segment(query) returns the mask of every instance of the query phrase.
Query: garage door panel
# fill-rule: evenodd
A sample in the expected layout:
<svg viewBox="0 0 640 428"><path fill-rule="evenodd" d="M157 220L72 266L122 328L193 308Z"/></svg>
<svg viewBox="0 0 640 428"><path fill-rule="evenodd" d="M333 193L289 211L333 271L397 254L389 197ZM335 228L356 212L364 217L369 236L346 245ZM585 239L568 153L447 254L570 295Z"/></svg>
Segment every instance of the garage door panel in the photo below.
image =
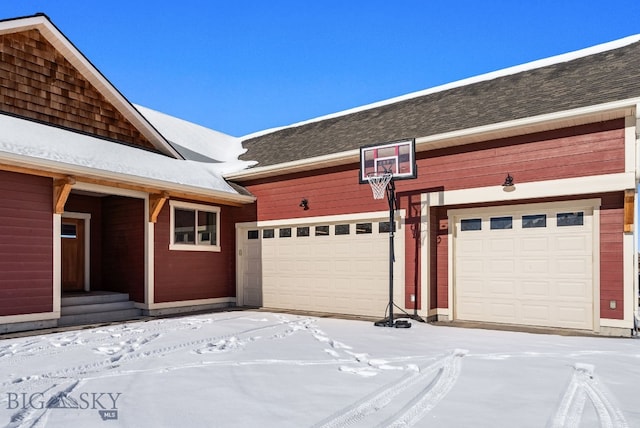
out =
<svg viewBox="0 0 640 428"><path fill-rule="evenodd" d="M276 231L274 238L265 239L261 234L260 242L268 251L263 251L262 270L263 305L267 307L308 310L322 312L336 312L361 315L383 316L388 303L389 234L378 234L378 224L372 223L371 234L355 234L355 224L351 223L349 235L335 235L335 227L331 225L329 235L314 236L315 226L310 226L311 236L303 237L295 236L295 226L291 237L280 238ZM397 251L394 267L394 299L397 305L404 303L404 233L397 233L394 240Z"/></svg>
<svg viewBox="0 0 640 428"><path fill-rule="evenodd" d="M556 244L556 250L561 253L567 252L570 253L578 252L583 254L591 249L591 236L586 236L580 235L557 236L555 240Z"/></svg>
<svg viewBox="0 0 640 428"><path fill-rule="evenodd" d="M563 275L567 275L583 277L588 274L587 269L590 269L591 261L586 259L585 257L560 257L556 259L556 273Z"/></svg>
<svg viewBox="0 0 640 428"><path fill-rule="evenodd" d="M490 259L484 263L489 265L489 273L493 275L502 275L507 274L511 275L515 273L516 269L516 263L515 259L497 259Z"/></svg>
<svg viewBox="0 0 640 428"><path fill-rule="evenodd" d="M549 274L550 270L550 261L547 259L538 259L526 258L521 260L522 265L523 269L523 273L534 274L539 274L544 275Z"/></svg>
<svg viewBox="0 0 640 428"><path fill-rule="evenodd" d="M487 288L488 293L501 297L511 297L516 296L517 292L517 284L512 280L501 280L495 279L490 281Z"/></svg>
<svg viewBox="0 0 640 428"><path fill-rule="evenodd" d="M549 306L547 305L523 304L521 307L522 313L522 318L523 322L528 324L535 325L544 325L551 318L552 312Z"/></svg>
<svg viewBox="0 0 640 428"><path fill-rule="evenodd" d="M491 303L487 306L489 310L489 316L498 321L499 322L501 321L508 322L516 317L517 312L517 306L516 302L510 301L504 301L502 302L495 302Z"/></svg>
<svg viewBox="0 0 640 428"><path fill-rule="evenodd" d="M590 284L584 281L557 281L556 286L557 298L567 298L572 300L579 299L583 301L586 300L591 300L591 295L590 297L591 289Z"/></svg>
<svg viewBox="0 0 640 428"><path fill-rule="evenodd" d="M483 210L455 210L453 243L454 281L454 319L587 329L593 329L593 243L592 210L568 207L566 203L557 204L557 209L552 203L542 205L497 207ZM584 212L584 224L558 226L555 221L558 212L578 212ZM512 229L490 229L491 217L513 217ZM482 230L461 231L461 221L465 219L481 219ZM546 216L546 222L522 222L525 215L532 217Z"/></svg>
<svg viewBox="0 0 640 428"><path fill-rule="evenodd" d="M521 252L531 254L539 253L543 253L547 254L549 252L550 244L550 238L546 237L533 237L523 236L519 241L519 248Z"/></svg>
<svg viewBox="0 0 640 428"><path fill-rule="evenodd" d="M529 299L541 298L544 299L549 299L551 290L551 285L550 281L542 281L528 280L522 282L520 288L521 294L524 298Z"/></svg>

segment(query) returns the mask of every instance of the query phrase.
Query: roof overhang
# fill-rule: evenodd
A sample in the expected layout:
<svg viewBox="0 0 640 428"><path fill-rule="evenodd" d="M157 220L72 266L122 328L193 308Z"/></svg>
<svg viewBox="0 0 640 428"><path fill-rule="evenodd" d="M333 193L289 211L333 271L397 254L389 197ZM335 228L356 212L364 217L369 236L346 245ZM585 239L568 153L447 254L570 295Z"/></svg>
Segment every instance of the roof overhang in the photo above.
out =
<svg viewBox="0 0 640 428"><path fill-rule="evenodd" d="M633 98L614 102L546 114L487 125L427 136L416 136L416 151L421 152L505 138L605 121L634 115L640 98ZM261 167L256 167L224 175L224 179L241 182L338 166L359 162L360 150L356 149L327 155Z"/></svg>
<svg viewBox="0 0 640 428"><path fill-rule="evenodd" d="M170 197L185 198L200 201L211 202L237 206L254 203L257 197L250 195L235 194L227 192L143 177L122 173L118 173L65 163L4 152L0 152L0 170L57 178L63 178L71 176L78 182L137 191L154 194L166 192Z"/></svg>
<svg viewBox="0 0 640 428"><path fill-rule="evenodd" d="M124 117L162 153L177 159L184 159L159 132L142 115L74 45L44 14L26 17L0 21L0 35L30 30L36 30L64 56L108 101L113 104Z"/></svg>

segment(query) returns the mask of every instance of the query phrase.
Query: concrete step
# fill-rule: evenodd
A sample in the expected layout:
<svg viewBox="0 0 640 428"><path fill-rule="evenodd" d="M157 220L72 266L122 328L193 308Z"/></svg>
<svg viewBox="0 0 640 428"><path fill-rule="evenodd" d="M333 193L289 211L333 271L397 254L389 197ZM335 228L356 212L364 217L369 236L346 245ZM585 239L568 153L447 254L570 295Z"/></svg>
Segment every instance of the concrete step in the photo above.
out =
<svg viewBox="0 0 640 428"><path fill-rule="evenodd" d="M119 301L107 303L76 304L69 306L61 306L61 316L89 313L95 313L135 309L135 304L131 301L127 300L125 301Z"/></svg>
<svg viewBox="0 0 640 428"><path fill-rule="evenodd" d="M58 322L58 326L65 326L102 323L136 319L142 317L142 310L135 307L135 303L129 300L129 295L126 293L120 293L101 291L92 291L92 292L67 295L61 298L61 316Z"/></svg>
<svg viewBox="0 0 640 428"><path fill-rule="evenodd" d="M66 296L61 297L61 306L63 307L79 305L85 305L129 301L129 295L126 293L104 292L89 292L91 293Z"/></svg>
<svg viewBox="0 0 640 428"><path fill-rule="evenodd" d="M58 320L58 326L66 326L88 324L93 324L110 322L132 320L142 317L142 310L135 308L132 309L127 309L111 311L86 313L81 314L65 315Z"/></svg>

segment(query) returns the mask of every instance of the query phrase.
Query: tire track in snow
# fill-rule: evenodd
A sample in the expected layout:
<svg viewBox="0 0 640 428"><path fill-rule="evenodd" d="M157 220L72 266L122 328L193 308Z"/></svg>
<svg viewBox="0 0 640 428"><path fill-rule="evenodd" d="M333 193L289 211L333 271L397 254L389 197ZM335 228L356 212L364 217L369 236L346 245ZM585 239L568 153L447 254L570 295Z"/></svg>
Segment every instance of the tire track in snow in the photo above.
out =
<svg viewBox="0 0 640 428"><path fill-rule="evenodd" d="M391 424L407 415L412 415L410 421L416 421L433 408L449 391L456 381L460 372L460 359L469 352L465 350L455 350L427 367L405 376L398 381L382 388L370 395L315 425L314 428L337 428L352 425L387 406L400 394L411 387L427 380L435 373L436 377L400 411L401 415L392 417Z"/></svg>
<svg viewBox="0 0 640 428"><path fill-rule="evenodd" d="M594 377L594 366L587 364L582 364L578 363L574 365L574 372L566 391L562 398L558 409L547 426L549 428L571 428L578 427L583 414L587 397L594 407L600 422L601 428L628 428L628 425L621 410L616 406L612 402L607 396L604 389Z"/></svg>
<svg viewBox="0 0 640 428"><path fill-rule="evenodd" d="M435 407L449 392L455 384L461 372L461 360L468 352L464 350L456 350L439 370L435 380L435 385L433 382L426 387L401 410L378 427L384 428L407 427L413 426Z"/></svg>

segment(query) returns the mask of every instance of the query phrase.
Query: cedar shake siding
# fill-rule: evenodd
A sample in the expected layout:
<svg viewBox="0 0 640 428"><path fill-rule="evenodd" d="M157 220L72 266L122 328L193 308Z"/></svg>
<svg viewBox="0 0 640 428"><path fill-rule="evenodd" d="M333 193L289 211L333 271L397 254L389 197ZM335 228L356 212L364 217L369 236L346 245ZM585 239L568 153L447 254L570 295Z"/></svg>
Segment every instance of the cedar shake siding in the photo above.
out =
<svg viewBox="0 0 640 428"><path fill-rule="evenodd" d="M240 208L222 206L220 213L220 252L205 252L169 250L170 236L170 207L167 203L160 213L155 228L155 294L154 303L230 297L236 296L236 283L235 260L236 249L235 234L235 223L255 219L255 208L251 206Z"/></svg>
<svg viewBox="0 0 640 428"><path fill-rule="evenodd" d="M0 35L0 111L35 120L137 146L157 152L151 143L87 81L67 59L63 56L35 29L22 32Z"/></svg>
<svg viewBox="0 0 640 428"><path fill-rule="evenodd" d="M0 219L0 273L0 316L49 312L53 311L53 254L52 179L0 171Z"/></svg>
<svg viewBox="0 0 640 428"><path fill-rule="evenodd" d="M144 200L117 196L102 197L102 256L103 286L105 290L118 292L129 293L130 299L139 302L144 302L144 271L144 241L146 222L144 215Z"/></svg>

